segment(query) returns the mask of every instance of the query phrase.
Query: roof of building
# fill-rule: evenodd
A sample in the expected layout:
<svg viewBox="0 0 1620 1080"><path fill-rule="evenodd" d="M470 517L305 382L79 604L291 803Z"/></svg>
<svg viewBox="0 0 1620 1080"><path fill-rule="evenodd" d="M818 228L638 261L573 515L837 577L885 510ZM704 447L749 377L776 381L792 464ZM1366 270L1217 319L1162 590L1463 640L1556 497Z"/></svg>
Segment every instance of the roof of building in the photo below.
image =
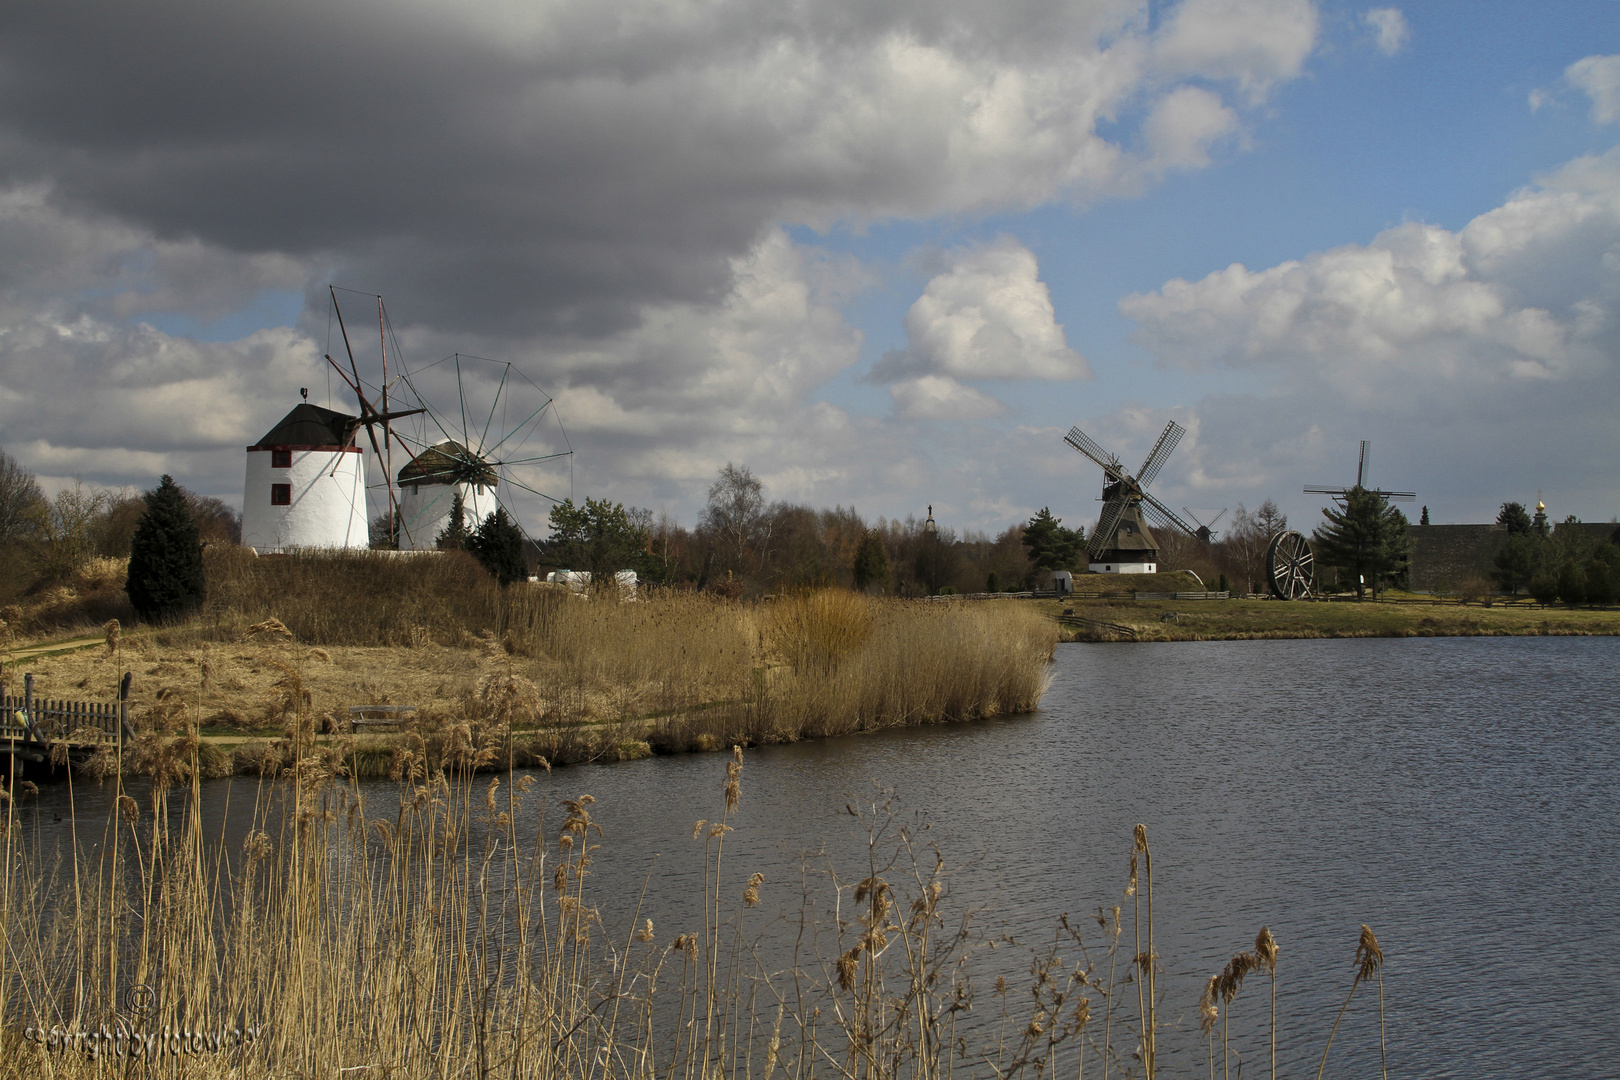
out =
<svg viewBox="0 0 1620 1080"><path fill-rule="evenodd" d="M359 418L303 402L297 405L250 449L275 447L346 446L353 444Z"/></svg>
<svg viewBox="0 0 1620 1080"><path fill-rule="evenodd" d="M1156 539L1149 530L1141 512L1140 506L1132 506L1125 510L1116 524L1103 552L1156 552L1158 548Z"/></svg>
<svg viewBox="0 0 1620 1080"><path fill-rule="evenodd" d="M499 481L495 470L478 455L459 442L447 439L423 450L398 471L397 480L399 484L447 484L472 483L494 488Z"/></svg>

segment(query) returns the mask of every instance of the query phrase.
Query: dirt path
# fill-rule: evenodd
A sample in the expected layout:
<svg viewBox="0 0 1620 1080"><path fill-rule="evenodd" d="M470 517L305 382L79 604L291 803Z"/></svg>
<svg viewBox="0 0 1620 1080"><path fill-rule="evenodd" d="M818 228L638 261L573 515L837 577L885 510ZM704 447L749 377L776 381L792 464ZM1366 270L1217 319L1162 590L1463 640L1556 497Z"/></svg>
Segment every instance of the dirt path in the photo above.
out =
<svg viewBox="0 0 1620 1080"><path fill-rule="evenodd" d="M104 644L106 639L102 634L21 647L0 653L0 660L11 662L21 659L72 651L90 646Z"/></svg>

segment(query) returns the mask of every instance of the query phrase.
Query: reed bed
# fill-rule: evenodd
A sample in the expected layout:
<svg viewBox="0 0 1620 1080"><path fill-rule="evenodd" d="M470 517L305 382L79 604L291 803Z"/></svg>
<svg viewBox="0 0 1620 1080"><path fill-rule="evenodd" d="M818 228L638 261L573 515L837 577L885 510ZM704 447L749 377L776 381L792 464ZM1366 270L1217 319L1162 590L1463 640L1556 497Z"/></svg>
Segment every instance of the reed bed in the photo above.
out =
<svg viewBox="0 0 1620 1080"><path fill-rule="evenodd" d="M327 749L304 743L294 764L254 788L241 812L249 826L238 844L201 816L198 786L160 769L142 802L119 790L110 820L79 822L76 848L59 864L29 844L17 809L27 787L13 782L5 792L6 868L0 899L0 934L10 957L0 977L0 1076L367 1077L746 1078L926 1078L1156 1075L1156 1036L1174 1008L1158 987L1147 830L1137 827L1121 902L1081 921L1061 920L1051 947L1031 954L1024 983L977 975L985 951L999 944L978 911L954 900L957 870L890 799L850 807L869 837L865 863L806 875L798 914L758 912L762 879L727 853L728 835L743 827L744 751L735 747L717 783L714 819L696 822L690 836L704 850L704 876L692 926L663 927L638 903L624 926L605 925L591 867L612 853L595 822L590 795L536 806L527 779L475 778L476 750L438 770L408 750L396 759L397 784L359 786ZM1263 928L1254 953L1236 956L1202 1006L1207 1027L1232 1004L1245 972L1277 964L1277 941ZM1384 954L1364 927L1351 989L1376 975ZM1224 1029L1219 1050L1228 1062L1236 1051Z"/></svg>
<svg viewBox="0 0 1620 1080"><path fill-rule="evenodd" d="M296 727L333 738L346 730L349 707L370 704L416 705L420 714L407 733L436 755L457 737L494 750L496 762L533 766L756 745L1025 712L1038 707L1057 637L1056 624L1024 604L951 605L871 598L830 588L749 604L695 592L661 591L631 603L522 584L502 591L460 554L407 558L379 552L329 553L258 559L228 550L212 557L208 609L194 622L122 634L116 645L33 661L38 692L67 696L111 694L125 670L134 670L134 722L140 731L168 738L191 730L256 736L264 742L226 756L206 742L199 760L206 775L257 771L265 753L289 763ZM397 737L351 740L348 767L375 777Z"/></svg>

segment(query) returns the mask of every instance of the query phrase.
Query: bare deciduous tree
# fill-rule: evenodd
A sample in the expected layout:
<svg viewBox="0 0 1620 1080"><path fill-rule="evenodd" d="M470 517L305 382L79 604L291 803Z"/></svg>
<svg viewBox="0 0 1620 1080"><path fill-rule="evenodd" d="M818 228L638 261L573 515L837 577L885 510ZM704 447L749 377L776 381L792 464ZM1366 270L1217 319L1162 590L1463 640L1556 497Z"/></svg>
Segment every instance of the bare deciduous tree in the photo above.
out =
<svg viewBox="0 0 1620 1080"><path fill-rule="evenodd" d="M0 544L12 544L31 537L38 517L39 509L46 501L34 477L16 460L0 449Z"/></svg>
<svg viewBox="0 0 1620 1080"><path fill-rule="evenodd" d="M1251 513L1240 503L1225 534L1224 545L1227 552L1241 570L1244 586L1243 591L1251 593L1256 591L1270 534L1258 513Z"/></svg>
<svg viewBox="0 0 1620 1080"><path fill-rule="evenodd" d="M763 485L746 466L736 466L729 461L720 471L716 480L709 490L707 504L702 513L701 526L715 534L731 568L741 570L750 550L759 544L764 523L764 508Z"/></svg>
<svg viewBox="0 0 1620 1080"><path fill-rule="evenodd" d="M96 555L97 528L111 500L108 491L86 488L76 477L73 486L59 491L53 500L38 503L33 510L34 564L41 578L50 581L62 581L72 577L87 561Z"/></svg>

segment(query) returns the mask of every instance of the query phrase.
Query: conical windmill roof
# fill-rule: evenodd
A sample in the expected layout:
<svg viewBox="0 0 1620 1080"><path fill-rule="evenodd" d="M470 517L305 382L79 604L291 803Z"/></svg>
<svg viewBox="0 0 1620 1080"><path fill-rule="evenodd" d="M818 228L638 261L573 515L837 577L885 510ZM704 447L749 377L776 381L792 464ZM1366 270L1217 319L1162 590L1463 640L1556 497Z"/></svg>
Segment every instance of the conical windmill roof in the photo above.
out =
<svg viewBox="0 0 1620 1080"><path fill-rule="evenodd" d="M492 487L498 483L497 472L485 460L462 444L453 440L444 440L420 452L397 473L398 484L442 484L471 483Z"/></svg>
<svg viewBox="0 0 1620 1080"><path fill-rule="evenodd" d="M1141 551L1155 551L1159 548L1156 539L1149 529L1139 505L1133 505L1122 512L1103 550L1124 552Z"/></svg>
<svg viewBox="0 0 1620 1080"><path fill-rule="evenodd" d="M253 450L277 447L346 447L354 443L354 433L359 422L357 417L303 402L297 405L255 444L247 449Z"/></svg>

